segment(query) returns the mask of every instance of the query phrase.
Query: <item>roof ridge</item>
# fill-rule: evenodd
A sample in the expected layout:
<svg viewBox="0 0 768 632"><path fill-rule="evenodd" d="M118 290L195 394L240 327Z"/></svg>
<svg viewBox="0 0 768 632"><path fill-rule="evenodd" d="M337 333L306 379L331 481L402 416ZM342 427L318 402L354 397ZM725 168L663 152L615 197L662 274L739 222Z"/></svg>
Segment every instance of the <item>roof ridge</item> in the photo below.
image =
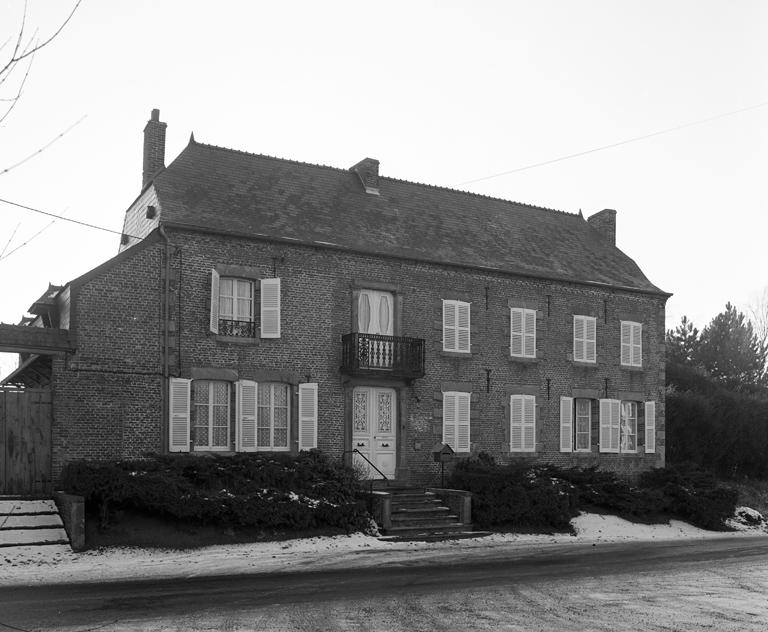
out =
<svg viewBox="0 0 768 632"><path fill-rule="evenodd" d="M542 206L459 189L387 176L380 176L379 180L385 180L455 193L534 209L541 210L577 218L580 214ZM326 164L309 162L242 150L198 141L190 138L190 143L196 145L222 151L243 155L261 158L304 166L314 167L327 169L341 173L351 173L350 169L346 169Z"/></svg>

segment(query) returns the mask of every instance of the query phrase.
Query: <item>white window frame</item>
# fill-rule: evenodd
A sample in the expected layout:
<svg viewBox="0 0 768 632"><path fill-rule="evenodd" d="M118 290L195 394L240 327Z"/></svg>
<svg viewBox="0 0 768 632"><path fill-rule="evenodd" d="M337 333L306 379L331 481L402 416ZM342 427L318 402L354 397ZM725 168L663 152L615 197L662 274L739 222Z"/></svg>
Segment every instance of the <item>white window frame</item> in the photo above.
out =
<svg viewBox="0 0 768 632"><path fill-rule="evenodd" d="M247 322L251 323L254 322L254 284L251 280L232 277L220 277L219 284L219 319ZM225 310L223 303L228 299L232 301L232 310ZM231 293L225 293L225 287L231 283ZM247 290L248 296L241 296L241 290ZM247 306L240 303L247 301Z"/></svg>
<svg viewBox="0 0 768 632"><path fill-rule="evenodd" d="M536 358L536 310L513 307L510 310L510 355L513 357ZM515 327L517 323L520 327Z"/></svg>
<svg viewBox="0 0 768 632"><path fill-rule="evenodd" d="M573 315L573 360L579 362L592 363L596 363L597 359L596 354L596 317L581 315ZM578 336L580 327L582 335Z"/></svg>
<svg viewBox="0 0 768 632"><path fill-rule="evenodd" d="M443 393L443 435L442 442L448 445L457 453L465 453L470 451L471 421L470 415L471 403L471 392L447 391Z"/></svg>
<svg viewBox="0 0 768 632"><path fill-rule="evenodd" d="M574 398L573 426L574 430L574 452L591 452L591 427L592 405L592 400L588 398ZM587 412L586 416L579 414L579 402L587 402ZM586 419L587 432L579 432L579 419L583 420ZM579 447L579 435L586 436L587 447Z"/></svg>
<svg viewBox="0 0 768 632"><path fill-rule="evenodd" d="M219 320L234 320L254 324L254 338L258 327L259 332L258 336L262 338L281 338L281 278L266 278L258 280L231 276L222 276L213 268L211 274L210 314L209 329L214 334L220 334ZM238 297L238 288L250 287L249 308L245 308L241 301L248 298L244 296ZM221 285L231 283L233 292L223 294ZM232 309L222 309L222 302L229 298L232 302ZM256 293L257 283L259 283L259 310L257 319Z"/></svg>
<svg viewBox="0 0 768 632"><path fill-rule="evenodd" d="M631 321L621 321L621 346L620 361L622 366L638 367L642 367L642 324Z"/></svg>
<svg viewBox="0 0 768 632"><path fill-rule="evenodd" d="M256 410L256 451L275 452L290 452L291 440L291 402L292 390L290 384L279 382L260 382L258 386L258 394ZM286 427L285 425L286 436L285 445L275 445L275 412L279 409L285 409ZM278 407L275 403L275 391L277 387L285 389L285 406ZM269 442L265 444L260 438L262 430L269 430ZM262 405L261 400L268 393L269 402L267 406Z"/></svg>
<svg viewBox="0 0 768 632"><path fill-rule="evenodd" d="M442 299L443 328L443 351L459 353L471 353L471 304L465 301ZM461 323L465 316L465 324Z"/></svg>
<svg viewBox="0 0 768 632"><path fill-rule="evenodd" d="M536 397L532 395L515 394L510 396L510 405L509 409L510 421L510 435L509 450L511 454L520 452L529 453L536 451ZM519 431L519 444L516 440L518 435Z"/></svg>
<svg viewBox="0 0 768 632"><path fill-rule="evenodd" d="M218 380L192 380L190 398L191 396L190 407L191 414L190 429L194 437L192 441L192 446L195 451L229 451L231 447L231 428L232 416L231 401L232 391L230 382ZM217 446L212 443L214 428L223 426L214 426L216 408L226 407L226 444ZM222 404L214 401L213 395L215 391L216 385L226 385L226 403ZM203 384L207 385L208 393L207 397L208 401L204 404L200 404L195 401L195 395L197 391ZM206 444L198 443L196 430L199 426L207 428L208 440ZM206 423L197 417L205 405L206 415Z"/></svg>
<svg viewBox="0 0 768 632"><path fill-rule="evenodd" d="M638 437L638 403L634 401L621 401L620 426L620 453L637 453ZM634 447L629 447L629 437L634 437Z"/></svg>

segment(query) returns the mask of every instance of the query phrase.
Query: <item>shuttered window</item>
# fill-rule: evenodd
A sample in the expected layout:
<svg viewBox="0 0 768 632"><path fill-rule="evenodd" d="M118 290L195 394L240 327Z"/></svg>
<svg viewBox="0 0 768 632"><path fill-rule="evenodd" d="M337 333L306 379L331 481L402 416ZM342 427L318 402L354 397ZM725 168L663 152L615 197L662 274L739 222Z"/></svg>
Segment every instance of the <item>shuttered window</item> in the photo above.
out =
<svg viewBox="0 0 768 632"><path fill-rule="evenodd" d="M256 451L257 447L256 437L257 429L257 402L258 386L257 382L243 380L236 384L237 396L237 447L238 451L249 452Z"/></svg>
<svg viewBox="0 0 768 632"><path fill-rule="evenodd" d="M621 402L620 451L623 453L632 453L637 452L638 407L636 402L629 401Z"/></svg>
<svg viewBox="0 0 768 632"><path fill-rule="evenodd" d="M590 316L574 315L574 328L573 355L574 361L595 363L596 361L596 319Z"/></svg>
<svg viewBox="0 0 768 632"><path fill-rule="evenodd" d="M281 338L281 287L279 278L255 280L220 276L216 270L211 270L210 322L209 327L210 331L223 336L246 337L255 338L259 329L261 338Z"/></svg>
<svg viewBox="0 0 768 632"><path fill-rule="evenodd" d="M510 398L510 452L534 452L536 439L535 432L535 396L527 395L512 395Z"/></svg>
<svg viewBox="0 0 768 632"><path fill-rule="evenodd" d="M289 384L279 383L260 383L258 387L256 433L256 449L262 451L289 451L290 389Z"/></svg>
<svg viewBox="0 0 768 632"><path fill-rule="evenodd" d="M510 330L511 334L510 345L510 355L517 357L523 357L532 358L536 357L536 310L517 308L510 308Z"/></svg>
<svg viewBox="0 0 768 632"><path fill-rule="evenodd" d="M191 379L171 378L169 384L169 452L188 452L190 447L190 391Z"/></svg>
<svg viewBox="0 0 768 632"><path fill-rule="evenodd" d="M647 401L644 406L645 438L645 453L655 453L656 433L656 403L653 401Z"/></svg>
<svg viewBox="0 0 768 632"><path fill-rule="evenodd" d="M195 449L218 451L230 449L230 383L222 381L196 380L192 384L192 395L191 418L192 441Z"/></svg>
<svg viewBox="0 0 768 632"><path fill-rule="evenodd" d="M571 452L573 449L573 398L567 397L561 397L560 402L560 452Z"/></svg>
<svg viewBox="0 0 768 632"><path fill-rule="evenodd" d="M281 284L279 278L261 279L261 338L281 338Z"/></svg>
<svg viewBox="0 0 768 632"><path fill-rule="evenodd" d="M627 366L642 367L642 324L629 321L621 321L621 364Z"/></svg>
<svg viewBox="0 0 768 632"><path fill-rule="evenodd" d="M457 352L470 353L470 303L453 300L443 300L443 350Z"/></svg>
<svg viewBox="0 0 768 632"><path fill-rule="evenodd" d="M575 450L578 452L587 452L591 451L591 400L578 397L575 401Z"/></svg>
<svg viewBox="0 0 768 632"><path fill-rule="evenodd" d="M599 403L600 452L609 453L618 453L620 444L620 402L617 400L601 399Z"/></svg>
<svg viewBox="0 0 768 632"><path fill-rule="evenodd" d="M299 425L299 450L309 450L317 447L318 403L318 383L301 383L299 387L298 399L299 403L298 417Z"/></svg>
<svg viewBox="0 0 768 632"><path fill-rule="evenodd" d="M466 392L443 392L443 443L447 444L456 452L468 452L470 448L470 404L471 394Z"/></svg>

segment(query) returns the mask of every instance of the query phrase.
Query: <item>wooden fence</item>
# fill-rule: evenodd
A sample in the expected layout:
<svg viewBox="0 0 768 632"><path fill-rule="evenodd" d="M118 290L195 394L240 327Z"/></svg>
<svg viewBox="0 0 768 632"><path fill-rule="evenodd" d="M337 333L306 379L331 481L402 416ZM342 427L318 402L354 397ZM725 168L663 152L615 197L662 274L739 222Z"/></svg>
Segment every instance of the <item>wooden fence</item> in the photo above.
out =
<svg viewBox="0 0 768 632"><path fill-rule="evenodd" d="M51 395L49 389L30 389L0 388L0 494L37 495L47 495L52 492L51 469L51 424L52 418Z"/></svg>

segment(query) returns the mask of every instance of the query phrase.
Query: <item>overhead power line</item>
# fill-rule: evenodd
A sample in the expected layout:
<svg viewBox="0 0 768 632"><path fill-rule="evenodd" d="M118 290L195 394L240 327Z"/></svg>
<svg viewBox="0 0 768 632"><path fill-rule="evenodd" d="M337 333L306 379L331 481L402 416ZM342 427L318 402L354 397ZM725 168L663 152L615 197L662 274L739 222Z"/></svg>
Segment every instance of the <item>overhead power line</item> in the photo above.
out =
<svg viewBox="0 0 768 632"><path fill-rule="evenodd" d="M64 216L38 209L12 201L0 198L0 203L4 203L13 206L29 211L37 213L50 217L94 229L119 235L124 235L122 232L78 220L65 217ZM142 238L132 235L126 235L137 240Z"/></svg>
<svg viewBox="0 0 768 632"><path fill-rule="evenodd" d="M459 183L453 186L458 187L524 171L597 152L661 135L698 125L751 110L757 109L768 105L768 100L760 103L750 106L687 123L639 136L602 146L517 168L470 180Z"/></svg>

